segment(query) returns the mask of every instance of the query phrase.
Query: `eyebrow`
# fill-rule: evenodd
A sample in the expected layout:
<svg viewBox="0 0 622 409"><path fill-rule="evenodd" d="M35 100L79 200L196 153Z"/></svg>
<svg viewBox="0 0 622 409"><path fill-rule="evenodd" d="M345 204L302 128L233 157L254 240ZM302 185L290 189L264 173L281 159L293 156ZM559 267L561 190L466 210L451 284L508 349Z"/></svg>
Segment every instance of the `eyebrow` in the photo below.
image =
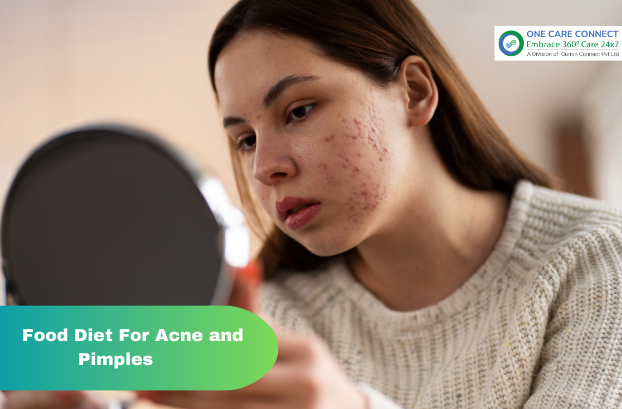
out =
<svg viewBox="0 0 622 409"><path fill-rule="evenodd" d="M223 120L223 125L225 128L229 126L235 125L246 122L243 118L237 117L225 117Z"/></svg>
<svg viewBox="0 0 622 409"><path fill-rule="evenodd" d="M270 88L270 89L266 94L263 101L264 107L268 108L274 100L276 100L282 92L283 92L289 87L295 84L303 82L316 80L319 79L317 76L297 76L291 75L283 78Z"/></svg>
<svg viewBox="0 0 622 409"><path fill-rule="evenodd" d="M308 81L313 81L320 78L316 76L300 76L290 75L283 78L271 87L264 97L263 102L264 107L267 108L289 87L295 84ZM225 117L223 120L223 126L226 127L246 122L244 118L238 117Z"/></svg>

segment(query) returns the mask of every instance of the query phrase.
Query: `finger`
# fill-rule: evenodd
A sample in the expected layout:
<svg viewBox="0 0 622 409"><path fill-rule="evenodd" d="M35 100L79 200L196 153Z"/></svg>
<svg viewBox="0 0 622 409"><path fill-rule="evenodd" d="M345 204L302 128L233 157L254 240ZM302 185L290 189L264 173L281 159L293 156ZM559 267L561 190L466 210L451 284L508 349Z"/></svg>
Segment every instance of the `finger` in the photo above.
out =
<svg viewBox="0 0 622 409"><path fill-rule="evenodd" d="M259 397L242 396L237 393L239 390L234 391L163 391L159 393L159 399L156 403L164 405L187 409L272 409L285 408L285 403Z"/></svg>
<svg viewBox="0 0 622 409"><path fill-rule="evenodd" d="M229 305L244 309L253 312L254 308L253 294L250 286L248 282L236 275L233 285L231 295L229 302Z"/></svg>
<svg viewBox="0 0 622 409"><path fill-rule="evenodd" d="M296 395L301 391L305 384L305 369L299 365L288 363L276 364L269 372L260 379L253 383L245 387L235 391L236 394L246 399L251 398L262 399L274 402L282 402Z"/></svg>
<svg viewBox="0 0 622 409"><path fill-rule="evenodd" d="M136 394L141 398L147 399L155 403L163 405L179 407L180 408L185 408L194 409L199 407L192 397L186 395L198 393L191 391L143 391Z"/></svg>
<svg viewBox="0 0 622 409"><path fill-rule="evenodd" d="M101 409L103 405L103 402L99 402L94 399L88 392L82 391L54 391L55 396L60 399L65 403L69 403L71 408L88 409Z"/></svg>
<svg viewBox="0 0 622 409"><path fill-rule="evenodd" d="M264 280L263 266L260 260L255 259L250 261L247 267L241 269L244 276L249 282L258 283L262 283Z"/></svg>
<svg viewBox="0 0 622 409"><path fill-rule="evenodd" d="M230 395L232 391L159 391L156 398L151 401L163 405L187 409L232 409L238 407L238 402Z"/></svg>
<svg viewBox="0 0 622 409"><path fill-rule="evenodd" d="M84 394L100 409L104 409L109 408L113 403L115 406L127 404L136 400L136 394L131 391L102 391L98 390L94 391L84 391Z"/></svg>
<svg viewBox="0 0 622 409"><path fill-rule="evenodd" d="M322 349L326 349L326 348L321 340L286 330L275 328L275 334L277 335L278 343L278 353L277 362L292 360L308 360L314 357Z"/></svg>
<svg viewBox="0 0 622 409"><path fill-rule="evenodd" d="M135 391L136 395L138 399L145 399L153 401L158 401L160 392L158 391Z"/></svg>
<svg viewBox="0 0 622 409"><path fill-rule="evenodd" d="M255 313L258 311L257 302L259 289L263 280L262 268L260 262L255 260L250 262L248 266L235 269L235 277L231 295L229 305L239 307Z"/></svg>
<svg viewBox="0 0 622 409"><path fill-rule="evenodd" d="M138 396L159 403L172 406L195 408L201 407L206 402L216 403L222 401L233 402L249 401L253 399L260 401L269 401L274 403L285 400L290 395L295 395L303 381L303 371L298 365L280 364L273 367L269 372L256 382L240 389L229 391L155 391L137 392Z"/></svg>

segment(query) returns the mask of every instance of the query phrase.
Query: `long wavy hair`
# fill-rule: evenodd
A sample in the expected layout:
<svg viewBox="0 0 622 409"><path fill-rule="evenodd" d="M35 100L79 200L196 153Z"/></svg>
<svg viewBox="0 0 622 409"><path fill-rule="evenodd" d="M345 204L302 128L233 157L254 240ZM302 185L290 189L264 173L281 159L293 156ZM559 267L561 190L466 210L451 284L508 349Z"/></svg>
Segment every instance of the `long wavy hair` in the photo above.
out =
<svg viewBox="0 0 622 409"><path fill-rule="evenodd" d="M446 168L461 184L474 189L511 193L519 180L526 179L537 185L557 189L561 187L560 181L537 166L519 153L493 119L443 46L422 14L409 0L241 0L222 18L213 35L208 54L209 73L213 90L217 93L214 80L215 65L220 52L239 34L253 30L264 30L279 35L297 37L311 42L326 57L359 70L378 86L387 87L398 82L401 62L410 55L419 55L428 62L438 89L438 106L429 124L433 142ZM267 278L279 267L300 270L311 270L323 260L284 233L272 223L267 225L245 175L240 154L229 137L230 152L238 190L251 228L264 242L259 255L264 264Z"/></svg>

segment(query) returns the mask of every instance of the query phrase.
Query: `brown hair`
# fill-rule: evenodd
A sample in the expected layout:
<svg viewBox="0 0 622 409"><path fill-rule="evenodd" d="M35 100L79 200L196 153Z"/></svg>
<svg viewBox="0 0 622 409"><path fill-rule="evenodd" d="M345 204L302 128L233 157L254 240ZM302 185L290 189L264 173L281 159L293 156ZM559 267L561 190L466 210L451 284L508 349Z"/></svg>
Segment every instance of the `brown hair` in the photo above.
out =
<svg viewBox="0 0 622 409"><path fill-rule="evenodd" d="M561 187L558 180L535 165L517 151L492 118L436 36L423 15L409 0L240 0L221 20L212 38L208 58L210 79L215 92L214 71L217 58L225 46L240 33L252 30L267 30L279 35L299 37L313 43L324 56L358 69L379 86L387 87L399 79L401 61L409 55L419 55L428 62L438 88L439 100L435 113L429 124L433 142L446 168L461 184L475 189L502 191L510 194L519 180L526 179L537 185L553 188ZM273 225L268 234L262 223L246 179L239 154L230 139L230 149L237 186L251 227L265 242L260 254L268 276L277 267L305 270L315 267L323 258L314 255Z"/></svg>

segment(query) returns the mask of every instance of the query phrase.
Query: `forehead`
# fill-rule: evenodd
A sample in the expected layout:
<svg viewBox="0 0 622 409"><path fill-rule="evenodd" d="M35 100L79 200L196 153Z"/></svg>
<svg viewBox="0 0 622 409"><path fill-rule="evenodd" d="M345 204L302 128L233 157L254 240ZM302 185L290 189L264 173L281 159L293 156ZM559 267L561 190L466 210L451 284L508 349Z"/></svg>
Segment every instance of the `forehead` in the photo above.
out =
<svg viewBox="0 0 622 409"><path fill-rule="evenodd" d="M239 102L243 101L254 104L260 104L264 94L273 85L284 77L291 75L317 75L335 68L336 63L319 54L310 42L294 37L280 36L261 31L255 31L241 34L225 47L219 56L215 68L215 82L220 104L223 109L235 109Z"/></svg>

